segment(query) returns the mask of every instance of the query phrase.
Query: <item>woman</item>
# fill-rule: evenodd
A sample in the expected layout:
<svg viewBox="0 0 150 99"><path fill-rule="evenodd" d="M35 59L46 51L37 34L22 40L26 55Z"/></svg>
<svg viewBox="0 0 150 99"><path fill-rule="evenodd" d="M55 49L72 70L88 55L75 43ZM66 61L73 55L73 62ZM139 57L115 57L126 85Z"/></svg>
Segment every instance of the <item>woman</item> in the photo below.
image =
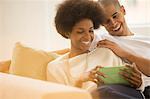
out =
<svg viewBox="0 0 150 99"><path fill-rule="evenodd" d="M59 7L56 14L55 21L56 28L59 34L63 36L65 38L70 39L71 45L70 52L65 54L53 61L48 64L47 73L47 80L58 83L67 85L74 86L85 89L91 91L97 88L98 84L102 83L102 80L98 77L101 76L105 77L106 76L99 72L99 66L117 66L121 65L122 66L124 64L120 58L116 56L113 52L108 49L104 48L98 48L91 52L89 52L89 48L94 36L94 29L97 29L102 22L104 17L103 18L103 13L99 4L93 1L87 0L69 0L62 2Z"/></svg>
<svg viewBox="0 0 150 99"><path fill-rule="evenodd" d="M83 0L78 0L78 2L75 0L70 0L63 2L59 7L56 14L55 20L56 28L59 34L68 39L70 39L71 43L71 45L70 52L60 57L54 61L48 64L48 80L64 84L73 86L84 87L89 90L89 89L93 88L93 85L95 88L95 83L93 81L91 87L90 86L86 84L82 84L82 82L89 80L94 81L97 82L95 78L96 77L93 77L93 73L89 73L91 74L90 76L92 77L83 77L87 79L81 80L84 72L87 72L91 70L95 71L97 68L95 67L99 65L104 66L116 66L121 65L123 64L122 60L117 57L110 50L102 48L97 49L89 53L89 51L88 50L93 39L94 35L94 29L97 29L102 22L103 18L103 14L101 10L101 8L99 4L93 1ZM102 75L103 74L96 72L100 75ZM108 56L104 56L106 55L106 52ZM93 60L93 57L97 57L95 58Z"/></svg>

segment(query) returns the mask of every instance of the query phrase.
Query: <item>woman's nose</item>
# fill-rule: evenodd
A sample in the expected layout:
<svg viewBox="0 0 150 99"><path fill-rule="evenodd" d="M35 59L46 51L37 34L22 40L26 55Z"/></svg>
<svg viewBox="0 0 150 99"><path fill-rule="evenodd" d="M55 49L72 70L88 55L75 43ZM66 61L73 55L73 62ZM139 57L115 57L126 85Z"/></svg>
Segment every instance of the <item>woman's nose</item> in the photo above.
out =
<svg viewBox="0 0 150 99"><path fill-rule="evenodd" d="M92 34L88 32L87 33L86 32L84 36L85 40L91 40L92 36Z"/></svg>

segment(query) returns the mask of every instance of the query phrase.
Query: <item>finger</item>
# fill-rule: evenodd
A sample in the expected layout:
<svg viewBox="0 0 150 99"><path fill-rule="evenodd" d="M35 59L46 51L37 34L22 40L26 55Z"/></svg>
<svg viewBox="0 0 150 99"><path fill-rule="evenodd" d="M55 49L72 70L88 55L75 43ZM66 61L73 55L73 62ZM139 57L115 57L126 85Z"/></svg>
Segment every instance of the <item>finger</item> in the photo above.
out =
<svg viewBox="0 0 150 99"><path fill-rule="evenodd" d="M133 65L126 65L126 66L129 70L127 71L133 73L133 75L137 76L141 76L141 73L136 69L138 68L131 66Z"/></svg>
<svg viewBox="0 0 150 99"><path fill-rule="evenodd" d="M125 79L132 85L130 86L138 88L140 85L138 82L136 82L133 80L126 78Z"/></svg>
<svg viewBox="0 0 150 99"><path fill-rule="evenodd" d="M130 64L129 64L124 65L128 68L132 68L133 66Z"/></svg>
<svg viewBox="0 0 150 99"><path fill-rule="evenodd" d="M130 74L130 76L132 71L130 69L124 68L125 69L120 69L120 73L129 74Z"/></svg>
<svg viewBox="0 0 150 99"><path fill-rule="evenodd" d="M106 40L102 40L98 42L98 45L114 45L115 43L109 40L105 39Z"/></svg>
<svg viewBox="0 0 150 99"><path fill-rule="evenodd" d="M96 76L98 77L94 78L94 81L96 81L97 84L100 85L104 84L104 82L101 78L100 76ZM95 80L95 79L96 79L97 80Z"/></svg>
<svg viewBox="0 0 150 99"><path fill-rule="evenodd" d="M125 78L126 78L130 79L130 74L122 72L119 72L119 74Z"/></svg>
<svg viewBox="0 0 150 99"><path fill-rule="evenodd" d="M96 78L98 79L98 85L103 85L104 83L104 82L100 77Z"/></svg>
<svg viewBox="0 0 150 99"><path fill-rule="evenodd" d="M137 88L138 87L143 83L141 82L142 80L138 78L138 79L135 77L131 75L124 73L120 75L124 76L122 77L125 79L131 83L133 83L131 84L135 86L135 84Z"/></svg>
<svg viewBox="0 0 150 99"><path fill-rule="evenodd" d="M132 78L127 74L121 74L124 79L128 81L131 85L133 88L133 86L136 87L134 86L138 84L138 82L134 80L132 79L134 78Z"/></svg>
<svg viewBox="0 0 150 99"><path fill-rule="evenodd" d="M112 43L110 44L115 43L107 39L105 39L98 42L107 43Z"/></svg>
<svg viewBox="0 0 150 99"><path fill-rule="evenodd" d="M141 73L137 72L139 73L135 72L131 72L131 74L132 76L137 78L140 79L141 79Z"/></svg>
<svg viewBox="0 0 150 99"><path fill-rule="evenodd" d="M137 68L135 63L133 63L133 70L136 72L141 74L139 70Z"/></svg>
<svg viewBox="0 0 150 99"><path fill-rule="evenodd" d="M99 79L93 78L95 79L91 79L90 77L89 81L91 81L97 84L98 86L103 84L103 81Z"/></svg>
<svg viewBox="0 0 150 99"><path fill-rule="evenodd" d="M100 69L104 67L99 67L101 68L98 68L96 73L100 76L104 77L105 78L108 76L103 73L99 71L101 70Z"/></svg>
<svg viewBox="0 0 150 99"><path fill-rule="evenodd" d="M104 68L101 66L96 66L95 70L98 71L99 71L100 68Z"/></svg>

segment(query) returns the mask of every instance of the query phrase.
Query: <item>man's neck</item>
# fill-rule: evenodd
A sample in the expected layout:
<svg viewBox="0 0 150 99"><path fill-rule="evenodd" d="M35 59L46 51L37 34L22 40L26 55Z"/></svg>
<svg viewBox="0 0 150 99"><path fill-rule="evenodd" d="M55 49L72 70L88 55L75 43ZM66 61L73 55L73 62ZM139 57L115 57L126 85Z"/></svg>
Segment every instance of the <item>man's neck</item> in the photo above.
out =
<svg viewBox="0 0 150 99"><path fill-rule="evenodd" d="M127 26L127 28L125 32L126 34L123 36L133 36L135 34L131 32Z"/></svg>

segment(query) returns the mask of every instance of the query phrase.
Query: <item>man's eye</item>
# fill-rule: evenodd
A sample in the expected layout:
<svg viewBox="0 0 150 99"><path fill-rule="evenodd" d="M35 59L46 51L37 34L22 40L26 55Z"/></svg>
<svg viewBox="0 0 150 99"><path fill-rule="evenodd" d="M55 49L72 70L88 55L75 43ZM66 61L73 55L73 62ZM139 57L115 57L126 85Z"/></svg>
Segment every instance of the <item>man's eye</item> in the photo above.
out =
<svg viewBox="0 0 150 99"><path fill-rule="evenodd" d="M113 18L116 18L118 16L113 16Z"/></svg>
<svg viewBox="0 0 150 99"><path fill-rule="evenodd" d="M113 16L113 18L118 18L119 16L120 15L117 15Z"/></svg>

